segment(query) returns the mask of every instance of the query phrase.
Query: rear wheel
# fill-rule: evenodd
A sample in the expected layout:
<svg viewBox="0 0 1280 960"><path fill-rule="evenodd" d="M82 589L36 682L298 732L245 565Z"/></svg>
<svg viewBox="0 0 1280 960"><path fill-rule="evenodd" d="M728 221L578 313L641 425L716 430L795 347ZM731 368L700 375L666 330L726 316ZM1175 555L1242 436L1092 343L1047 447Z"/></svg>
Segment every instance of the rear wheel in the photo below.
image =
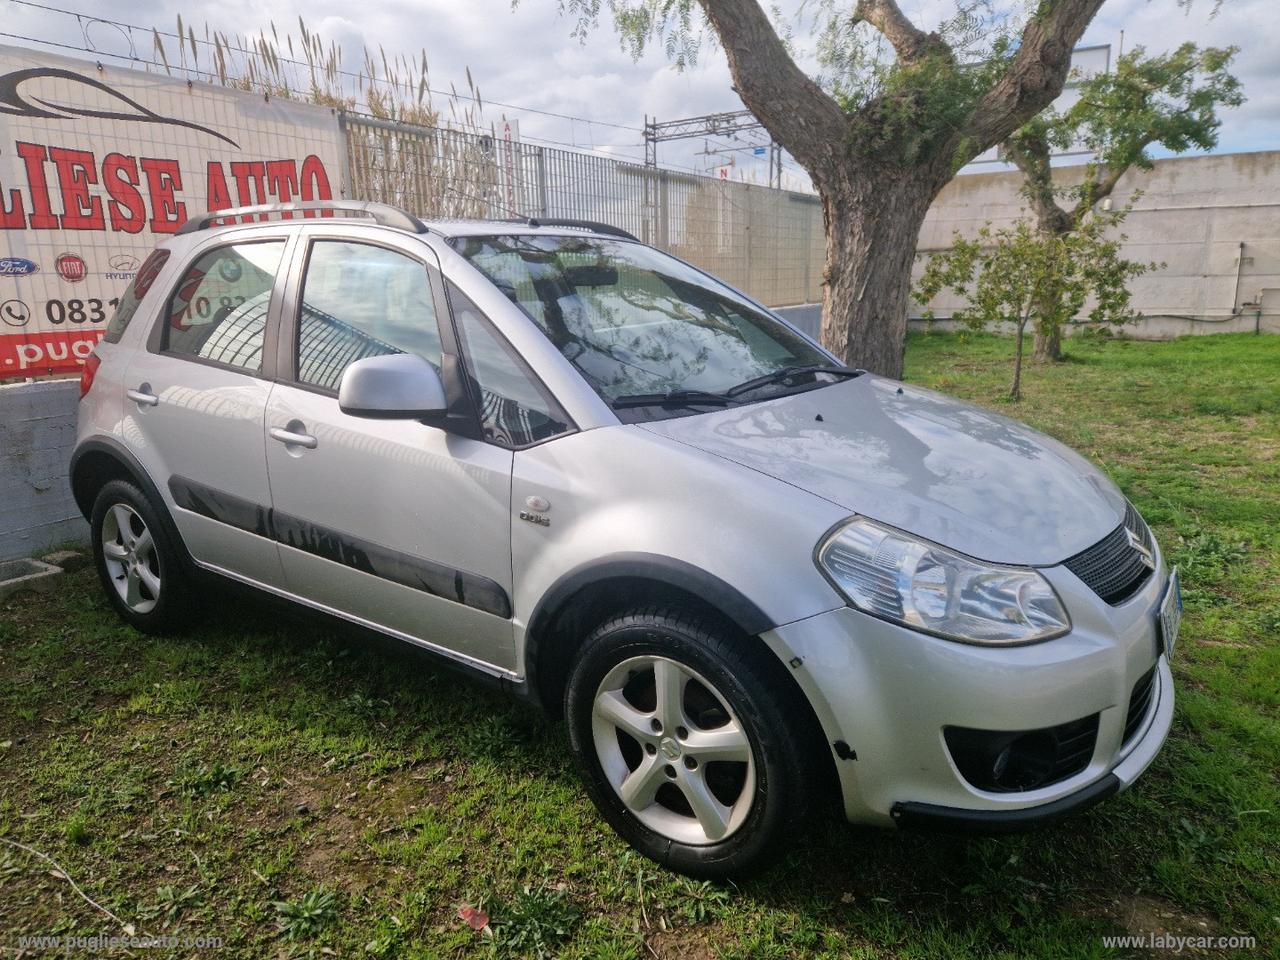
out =
<svg viewBox="0 0 1280 960"><path fill-rule="evenodd" d="M127 481L116 480L105 484L95 501L91 522L92 541L95 563L108 600L123 619L140 630L151 632L169 631L184 624L190 605L186 577L176 546L158 511L138 488Z"/></svg>
<svg viewBox="0 0 1280 960"><path fill-rule="evenodd" d="M718 624L678 610L652 610L621 616L598 628L586 642L570 677L565 707L572 747L595 804L615 829L642 853L679 871L702 877L721 877L760 868L782 853L809 805L812 779L806 758L812 754L784 684L778 684L759 653Z"/></svg>

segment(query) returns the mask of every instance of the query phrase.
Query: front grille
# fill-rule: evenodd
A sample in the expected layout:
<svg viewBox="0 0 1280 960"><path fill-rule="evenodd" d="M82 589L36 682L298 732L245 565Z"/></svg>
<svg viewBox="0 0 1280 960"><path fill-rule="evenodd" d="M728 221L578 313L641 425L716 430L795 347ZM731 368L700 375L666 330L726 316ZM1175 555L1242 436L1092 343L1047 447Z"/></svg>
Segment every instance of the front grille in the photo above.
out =
<svg viewBox="0 0 1280 960"><path fill-rule="evenodd" d="M945 741L960 773L973 787L994 792L1015 792L1033 790L1063 781L1084 770L1093 757L1099 726L1099 714L1093 715L1053 727L1027 731L991 731L950 726L944 730Z"/></svg>
<svg viewBox="0 0 1280 960"><path fill-rule="evenodd" d="M1153 667L1137 681L1131 693L1124 731L1123 742L1127 744L1137 732L1149 710L1153 699L1154 691L1155 667Z"/></svg>
<svg viewBox="0 0 1280 960"><path fill-rule="evenodd" d="M1143 586L1153 571L1144 560L1144 555L1130 543L1128 531L1132 530L1151 556L1155 554L1154 542L1149 527L1131 504L1127 504L1125 519L1122 524L1093 546L1064 561L1064 565L1108 604L1115 605L1127 600Z"/></svg>

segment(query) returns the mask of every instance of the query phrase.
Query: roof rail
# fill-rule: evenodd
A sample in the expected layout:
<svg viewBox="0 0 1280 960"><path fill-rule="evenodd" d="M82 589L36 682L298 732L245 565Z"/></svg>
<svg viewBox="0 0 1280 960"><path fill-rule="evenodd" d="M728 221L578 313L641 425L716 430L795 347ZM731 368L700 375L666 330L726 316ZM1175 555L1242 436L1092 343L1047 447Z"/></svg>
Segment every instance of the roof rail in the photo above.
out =
<svg viewBox="0 0 1280 960"><path fill-rule="evenodd" d="M541 218L528 218L527 225L534 228L542 226L551 227L562 227L586 230L638 242L638 238L629 232L613 225L595 221L579 219Z"/></svg>
<svg viewBox="0 0 1280 960"><path fill-rule="evenodd" d="M191 217L177 230L177 234L187 234L210 228L218 221L244 216L269 214L302 213L314 211L342 211L366 214L380 225L421 234L428 232L428 227L420 219L400 208L386 204L366 201L342 200L312 200L295 202L266 204L217 210Z"/></svg>

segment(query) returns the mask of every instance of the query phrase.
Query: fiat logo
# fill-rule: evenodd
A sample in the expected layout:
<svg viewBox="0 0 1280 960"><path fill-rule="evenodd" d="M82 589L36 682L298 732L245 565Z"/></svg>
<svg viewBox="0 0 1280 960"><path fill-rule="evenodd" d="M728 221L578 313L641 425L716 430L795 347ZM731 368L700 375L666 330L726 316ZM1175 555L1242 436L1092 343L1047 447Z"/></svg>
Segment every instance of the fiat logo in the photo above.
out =
<svg viewBox="0 0 1280 960"><path fill-rule="evenodd" d="M73 253L64 253L55 258L55 269L58 275L67 282L78 283L85 279L87 272L87 266L82 257Z"/></svg>

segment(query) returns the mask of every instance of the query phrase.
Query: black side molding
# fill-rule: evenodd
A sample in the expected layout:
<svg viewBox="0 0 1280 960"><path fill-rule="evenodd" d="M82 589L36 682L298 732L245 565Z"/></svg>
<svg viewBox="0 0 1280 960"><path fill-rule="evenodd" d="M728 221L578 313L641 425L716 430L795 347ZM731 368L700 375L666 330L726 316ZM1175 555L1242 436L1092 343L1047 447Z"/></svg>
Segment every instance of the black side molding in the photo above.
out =
<svg viewBox="0 0 1280 960"><path fill-rule="evenodd" d="M1109 774L1100 780L1059 800L1033 807L1013 810L971 810L917 802L899 802L891 809L891 815L899 827L927 831L995 835L1012 834L1055 823L1088 809L1117 794L1122 786L1116 774Z"/></svg>
<svg viewBox="0 0 1280 960"><path fill-rule="evenodd" d="M487 577L392 549L273 509L179 476L169 478L169 490L178 506L208 518L374 576L509 620L512 612L509 596L502 585Z"/></svg>

